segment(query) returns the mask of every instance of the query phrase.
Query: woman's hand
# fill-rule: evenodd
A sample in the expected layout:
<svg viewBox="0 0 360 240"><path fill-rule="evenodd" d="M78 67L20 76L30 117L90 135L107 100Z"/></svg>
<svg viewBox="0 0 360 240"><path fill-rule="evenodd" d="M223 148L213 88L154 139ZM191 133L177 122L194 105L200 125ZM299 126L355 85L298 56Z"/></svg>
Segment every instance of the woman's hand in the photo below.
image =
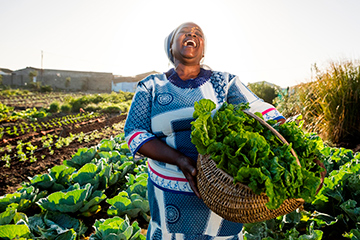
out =
<svg viewBox="0 0 360 240"><path fill-rule="evenodd" d="M159 161L175 165L177 165L183 173L189 183L191 188L196 195L196 196L200 198L200 195L197 187L196 180L197 169L196 168L196 162L194 161L177 150L171 147L165 143L155 138L143 144L140 148L138 152L149 158Z"/></svg>
<svg viewBox="0 0 360 240"><path fill-rule="evenodd" d="M177 161L177 165L182 171L189 183L191 188L197 197L201 198L197 187L196 178L197 173L196 164L193 160L185 156L184 157L178 158Z"/></svg>

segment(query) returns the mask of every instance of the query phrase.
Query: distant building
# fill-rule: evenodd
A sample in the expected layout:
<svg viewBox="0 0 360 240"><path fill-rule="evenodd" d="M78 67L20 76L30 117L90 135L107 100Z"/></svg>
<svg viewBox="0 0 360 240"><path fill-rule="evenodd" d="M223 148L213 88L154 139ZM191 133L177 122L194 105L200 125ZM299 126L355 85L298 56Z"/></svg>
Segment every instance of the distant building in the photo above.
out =
<svg viewBox="0 0 360 240"><path fill-rule="evenodd" d="M131 92L135 92L136 88L138 82L143 79L149 75L159 73L155 71L151 71L153 72L149 72L133 76L114 76L114 78L112 84L112 91L119 92L117 91Z"/></svg>
<svg viewBox="0 0 360 240"><path fill-rule="evenodd" d="M0 75L11 75L11 74L13 71L9 69L5 68L0 68Z"/></svg>
<svg viewBox="0 0 360 240"><path fill-rule="evenodd" d="M104 92L119 91L130 92L134 92L137 82L150 74L154 73L156 72L151 72L137 75L132 77L119 76L115 76L111 73L101 72L96 72L74 71L66 70L46 69L42 69L31 67L26 67L26 68L13 71L4 68L0 68L0 72L3 77L3 84L18 87L25 86L32 82L38 82L44 85L48 85L57 90L83 91ZM31 78L30 75L37 75Z"/></svg>

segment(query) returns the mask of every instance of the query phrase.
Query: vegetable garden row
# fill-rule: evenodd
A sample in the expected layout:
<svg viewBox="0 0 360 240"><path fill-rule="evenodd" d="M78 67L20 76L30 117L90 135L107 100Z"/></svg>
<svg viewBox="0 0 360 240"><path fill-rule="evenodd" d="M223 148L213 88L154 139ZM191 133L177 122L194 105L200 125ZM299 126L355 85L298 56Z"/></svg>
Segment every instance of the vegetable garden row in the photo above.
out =
<svg viewBox="0 0 360 240"><path fill-rule="evenodd" d="M149 217L149 208L146 190L147 186L147 174L146 159L135 159L131 156L123 137L122 133L112 139L103 139L97 146L89 148L82 148L70 159L57 166L51 168L48 173L33 176L28 183L23 183L21 188L12 194L6 194L0 198L0 237L7 239L12 239L17 236L30 239L144 239L144 233ZM325 179L324 186L311 204L305 204L303 208L286 215L268 221L244 225L246 239L339 239L344 238L359 239L359 228L360 208L359 204L360 184L360 154L355 154L350 150L339 148L331 148L323 145L320 150L325 157L325 165L329 174Z"/></svg>
<svg viewBox="0 0 360 240"><path fill-rule="evenodd" d="M104 138L108 138L117 134L122 131L125 115L118 113L122 106L128 106L121 101L127 101L131 94L125 93L99 94L91 95L56 93L51 94L45 93L34 93L26 91L16 90L3 90L0 95L2 100L10 100L15 97L37 96L38 100L49 96L48 104L42 105L41 100L33 103L42 107L40 108L34 108L19 109L18 106L11 107L4 104L0 103L0 168L4 170L0 172L0 195L14 191L22 181L27 181L27 176L31 176L41 173L54 166L60 164L63 160L68 159L80 148L93 146L97 144ZM109 109L94 111L96 104L100 104L104 101L108 103L117 102L114 106L110 106L112 110L108 111ZM69 102L63 102L66 108L60 109L58 101L49 103L54 99L49 95L59 96Z"/></svg>

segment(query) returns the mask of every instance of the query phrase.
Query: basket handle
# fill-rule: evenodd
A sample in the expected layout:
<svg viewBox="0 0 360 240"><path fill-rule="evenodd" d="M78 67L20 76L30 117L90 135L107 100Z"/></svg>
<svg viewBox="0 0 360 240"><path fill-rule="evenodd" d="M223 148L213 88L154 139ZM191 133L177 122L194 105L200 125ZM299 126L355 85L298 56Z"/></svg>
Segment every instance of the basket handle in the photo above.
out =
<svg viewBox="0 0 360 240"><path fill-rule="evenodd" d="M274 134L284 143L288 145L290 144L286 141L286 140L281 134L265 121L256 115L247 110L243 110L243 112L254 118L258 121L263 125L266 127ZM296 158L297 163L301 168L301 165L296 153L295 152L291 147L291 151L292 155Z"/></svg>

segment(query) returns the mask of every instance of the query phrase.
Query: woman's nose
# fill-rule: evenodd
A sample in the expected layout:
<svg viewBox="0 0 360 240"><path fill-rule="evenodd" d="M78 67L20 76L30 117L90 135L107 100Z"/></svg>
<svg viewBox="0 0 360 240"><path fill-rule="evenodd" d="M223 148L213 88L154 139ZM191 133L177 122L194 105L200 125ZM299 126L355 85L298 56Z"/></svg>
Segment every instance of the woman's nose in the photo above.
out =
<svg viewBox="0 0 360 240"><path fill-rule="evenodd" d="M184 35L189 36L196 37L196 34L193 32L189 32Z"/></svg>

